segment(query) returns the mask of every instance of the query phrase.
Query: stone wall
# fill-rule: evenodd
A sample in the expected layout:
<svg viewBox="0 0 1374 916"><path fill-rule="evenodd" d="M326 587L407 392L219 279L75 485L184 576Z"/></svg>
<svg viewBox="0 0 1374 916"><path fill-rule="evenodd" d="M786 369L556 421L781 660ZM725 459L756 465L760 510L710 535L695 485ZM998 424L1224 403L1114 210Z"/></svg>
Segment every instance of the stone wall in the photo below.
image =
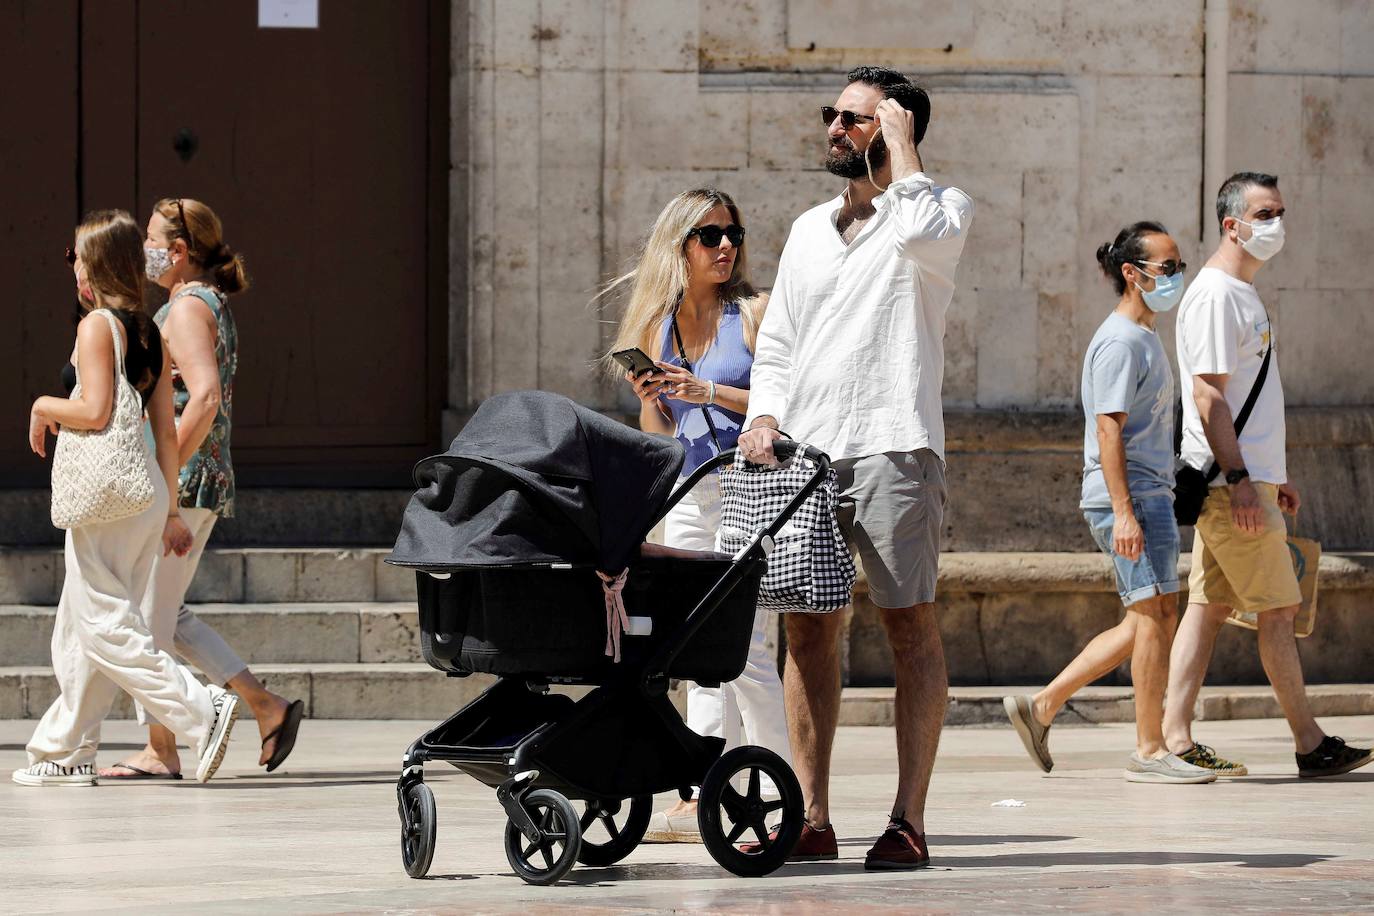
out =
<svg viewBox="0 0 1374 916"><path fill-rule="evenodd" d="M810 0L543 0L456 2L468 71L455 76L455 162L467 166L467 240L453 253L467 279L466 299L455 289L454 375L448 432L489 393L527 386L553 390L609 411L633 407L628 391L597 378L591 365L612 336L616 313L589 305L597 285L626 263L664 202L687 186L716 185L732 193L744 209L755 281L767 287L792 218L841 188L820 166L825 135L816 110L835 98L848 68L863 61L890 64L930 88L935 113L922 152L930 173L973 194L977 209L948 322L946 404L981 428L1024 427L1028 411L1058 432L999 453L969 448L967 489L1003 483L997 470L1013 466L1027 512L1009 519L1013 536L997 525L996 507L970 506L952 549L1090 549L1074 509L1077 386L1082 349L1115 300L1092 255L1124 223L1148 217L1169 225L1194 271L1215 241L1215 174L1245 168L1277 172L1289 211L1288 245L1259 282L1278 329L1289 405L1315 408L1334 429L1363 430L1330 450L1320 437L1296 459L1332 518L1312 518L1344 547L1374 546L1362 513L1350 509L1349 493L1374 488L1367 433L1374 383L1366 351L1374 332L1374 276L1364 270L1360 249L1374 234L1374 6L1346 0L1166 0L1145 6L1097 0L855 0L842 4ZM1065 492L1063 508L1036 508L1044 494ZM1161 331L1172 349L1172 319L1166 316Z"/></svg>

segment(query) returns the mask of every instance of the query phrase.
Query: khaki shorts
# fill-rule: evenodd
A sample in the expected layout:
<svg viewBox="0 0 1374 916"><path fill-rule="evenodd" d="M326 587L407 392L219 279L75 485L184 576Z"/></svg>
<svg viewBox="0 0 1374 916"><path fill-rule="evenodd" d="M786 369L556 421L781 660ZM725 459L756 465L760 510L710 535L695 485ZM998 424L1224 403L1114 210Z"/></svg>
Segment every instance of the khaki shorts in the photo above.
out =
<svg viewBox="0 0 1374 916"><path fill-rule="evenodd" d="M1263 531L1258 535L1250 535L1233 528L1230 493L1228 487L1212 487L1196 526L1192 566L1189 582L1189 602L1193 604L1217 604L1252 613L1301 605L1301 596L1287 541L1286 523L1277 502L1278 487L1269 483L1255 483L1263 512Z"/></svg>
<svg viewBox="0 0 1374 916"><path fill-rule="evenodd" d="M834 462L840 493L836 514L843 536L862 564L873 603L881 608L903 608L934 601L943 515L947 498L943 462L930 448L910 452L894 452Z"/></svg>

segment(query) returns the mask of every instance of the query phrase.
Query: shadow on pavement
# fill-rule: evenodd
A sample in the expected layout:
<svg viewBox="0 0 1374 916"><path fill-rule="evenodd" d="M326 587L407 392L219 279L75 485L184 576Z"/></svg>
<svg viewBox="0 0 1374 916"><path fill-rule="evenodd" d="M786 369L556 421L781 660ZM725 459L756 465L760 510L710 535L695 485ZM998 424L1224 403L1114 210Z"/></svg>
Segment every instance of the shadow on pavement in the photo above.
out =
<svg viewBox="0 0 1374 916"><path fill-rule="evenodd" d="M1257 784L1264 785L1299 784L1312 785L1332 783L1365 783L1374 782L1374 772L1354 772L1336 776L1332 776L1316 778L1305 778L1297 776L1242 777L1229 781L1235 785Z"/></svg>
<svg viewBox="0 0 1374 916"><path fill-rule="evenodd" d="M965 857L942 855L935 849L931 868L907 872L866 872L861 862L851 859L821 863L801 863L785 866L773 875L781 877L813 877L869 875L876 881L927 871L984 868L1044 868L1060 866L1164 866L1226 864L1263 869L1300 868L1330 860L1336 856L1308 854L1246 854L1159 852L1115 852L1011 853L1003 855ZM591 887L614 886L623 882L658 880L698 880L729 875L717 865L656 863L640 865L622 865L605 868L578 867L559 883Z"/></svg>
<svg viewBox="0 0 1374 916"><path fill-rule="evenodd" d="M1337 858L1331 855L1305 854L1280 854L1157 852L1124 852L1011 853L1003 855L969 857L933 855L933 865L956 869L967 868L1040 867L1097 865L1110 866L1167 866L1213 864L1234 864L1249 868L1300 868Z"/></svg>
<svg viewBox="0 0 1374 916"><path fill-rule="evenodd" d="M933 835L928 837L928 843L933 848L944 846L966 846L1058 842L1075 840L1080 838L1075 836L1043 835ZM870 846L878 840L877 836L842 839L838 841L838 846Z"/></svg>

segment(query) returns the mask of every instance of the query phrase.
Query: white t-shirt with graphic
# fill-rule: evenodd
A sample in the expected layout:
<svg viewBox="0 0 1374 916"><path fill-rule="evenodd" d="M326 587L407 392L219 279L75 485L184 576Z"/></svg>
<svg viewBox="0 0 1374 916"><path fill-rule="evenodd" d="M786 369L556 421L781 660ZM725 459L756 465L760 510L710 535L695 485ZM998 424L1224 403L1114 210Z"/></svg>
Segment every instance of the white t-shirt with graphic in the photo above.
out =
<svg viewBox="0 0 1374 916"><path fill-rule="evenodd" d="M1183 462L1205 472L1214 461L1193 396L1194 375L1228 374L1224 392L1234 420L1239 414L1256 380L1267 348L1272 345L1273 333L1266 311L1254 286L1213 267L1203 267L1187 290L1179 310L1176 335L1184 418L1182 448ZM1287 483L1284 402L1276 349L1264 385L1239 439L1242 457L1253 480L1278 484ZM1213 480L1213 486L1225 485L1221 475Z"/></svg>

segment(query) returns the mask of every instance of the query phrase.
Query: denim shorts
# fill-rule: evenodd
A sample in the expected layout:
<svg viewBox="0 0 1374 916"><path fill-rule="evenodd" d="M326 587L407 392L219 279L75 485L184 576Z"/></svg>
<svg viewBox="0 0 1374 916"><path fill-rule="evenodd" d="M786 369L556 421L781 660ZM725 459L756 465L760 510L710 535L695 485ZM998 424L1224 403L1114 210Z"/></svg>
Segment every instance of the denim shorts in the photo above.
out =
<svg viewBox="0 0 1374 916"><path fill-rule="evenodd" d="M1112 535L1115 518L1111 508L1087 508L1083 510L1095 542L1113 561L1118 591L1124 605L1128 606L1154 596L1180 592L1178 565L1180 550L1180 539L1170 495L1156 494L1132 499L1134 513L1143 533L1144 548L1137 560L1132 561L1117 555L1113 549Z"/></svg>

